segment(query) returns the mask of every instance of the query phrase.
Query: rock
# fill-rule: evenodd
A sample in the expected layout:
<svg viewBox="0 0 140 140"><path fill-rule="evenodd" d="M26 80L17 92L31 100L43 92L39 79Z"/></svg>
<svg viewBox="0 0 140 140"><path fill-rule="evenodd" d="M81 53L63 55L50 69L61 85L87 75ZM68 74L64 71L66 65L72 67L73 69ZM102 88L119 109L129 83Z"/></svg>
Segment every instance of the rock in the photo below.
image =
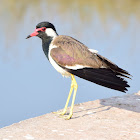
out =
<svg viewBox="0 0 140 140"><path fill-rule="evenodd" d="M136 94L130 94L119 97L115 97L93 101L88 102L75 105L74 110L73 118L69 120L65 120L52 113L22 121L14 124L10 126L6 127L0 129L0 140L45 140L49 139L66 140L93 140L140 140L140 91Z"/></svg>

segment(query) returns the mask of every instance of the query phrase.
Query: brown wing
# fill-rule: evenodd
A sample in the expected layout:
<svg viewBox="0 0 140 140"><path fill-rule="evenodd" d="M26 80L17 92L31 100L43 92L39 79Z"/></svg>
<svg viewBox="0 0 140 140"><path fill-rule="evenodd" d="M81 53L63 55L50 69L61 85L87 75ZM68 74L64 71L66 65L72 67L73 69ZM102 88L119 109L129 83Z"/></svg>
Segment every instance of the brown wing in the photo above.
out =
<svg viewBox="0 0 140 140"><path fill-rule="evenodd" d="M71 37L67 36L61 36L63 35L59 36L53 41L53 45L55 45L59 47L55 48L52 49L50 54L53 59L61 66L63 66L63 67L67 65L68 66L82 65L82 66L95 68L106 67L108 66L100 59L99 58L96 54L89 51L87 47L83 44L76 40Z"/></svg>
<svg viewBox="0 0 140 140"><path fill-rule="evenodd" d="M104 57L98 54L90 52L86 46L78 41L70 37L66 36L59 36L53 41L53 45L55 45L59 47L55 48L52 49L50 54L54 61L64 69L70 73L75 75L79 77L95 83L106 87L124 92L126 92L129 86L126 81L122 78L120 77L124 77L129 78L129 77L125 75L130 75L128 72L120 68L115 64L110 61ZM76 69L65 67L68 66L74 66L76 65L80 65L85 66L82 68Z"/></svg>

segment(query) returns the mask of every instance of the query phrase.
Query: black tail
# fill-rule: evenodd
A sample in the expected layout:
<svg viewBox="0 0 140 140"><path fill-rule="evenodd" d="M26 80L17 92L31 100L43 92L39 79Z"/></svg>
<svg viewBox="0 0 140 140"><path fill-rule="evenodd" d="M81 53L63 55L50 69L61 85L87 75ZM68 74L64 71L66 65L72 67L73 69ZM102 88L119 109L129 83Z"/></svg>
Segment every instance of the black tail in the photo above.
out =
<svg viewBox="0 0 140 140"><path fill-rule="evenodd" d="M127 75L131 76L128 72L122 69L112 62L106 58L98 54L97 53L98 59L99 57L101 61L105 62L108 66L109 67L111 67L109 68L118 73L118 76L120 72L120 75L126 77L126 78L130 78L130 79L132 78L125 76Z"/></svg>
<svg viewBox="0 0 140 140"><path fill-rule="evenodd" d="M97 69L93 68L85 68L76 70L68 69L65 68L65 70L79 77L95 83L103 86L106 87L116 90L120 91L125 92L127 91L127 87L131 87L127 84L127 80L126 82L123 78L120 77L122 76L127 77L126 75L122 74L117 71L117 72L112 71L111 69L101 68ZM123 71L123 73L127 73L129 75L126 71Z"/></svg>

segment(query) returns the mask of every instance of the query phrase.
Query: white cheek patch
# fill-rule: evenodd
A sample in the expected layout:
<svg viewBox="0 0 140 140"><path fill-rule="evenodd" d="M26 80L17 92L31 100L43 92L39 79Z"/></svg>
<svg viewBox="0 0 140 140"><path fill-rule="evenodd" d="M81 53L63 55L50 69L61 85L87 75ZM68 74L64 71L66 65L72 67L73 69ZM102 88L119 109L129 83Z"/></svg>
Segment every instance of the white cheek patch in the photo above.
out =
<svg viewBox="0 0 140 140"><path fill-rule="evenodd" d="M56 32L52 29L50 28L46 28L45 33L46 33L48 37L49 36L53 37L53 38L57 36Z"/></svg>

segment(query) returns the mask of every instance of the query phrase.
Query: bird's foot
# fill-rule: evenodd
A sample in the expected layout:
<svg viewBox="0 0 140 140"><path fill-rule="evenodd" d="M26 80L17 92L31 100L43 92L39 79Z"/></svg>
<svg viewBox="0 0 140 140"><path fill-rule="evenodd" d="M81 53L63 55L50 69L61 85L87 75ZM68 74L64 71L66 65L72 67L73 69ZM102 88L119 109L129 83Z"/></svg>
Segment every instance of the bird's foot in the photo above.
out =
<svg viewBox="0 0 140 140"><path fill-rule="evenodd" d="M64 118L65 120L68 120L71 119L72 116L73 115L73 113L69 113L68 115L66 114L66 110L64 109L63 111L53 112L54 114L58 114L60 118L61 117L61 118ZM65 114L66 114L66 115ZM65 116L64 116L65 115Z"/></svg>
<svg viewBox="0 0 140 140"><path fill-rule="evenodd" d="M73 114L71 113L68 115L64 116L60 116L60 117L65 119L66 120L72 119L71 118Z"/></svg>
<svg viewBox="0 0 140 140"><path fill-rule="evenodd" d="M53 112L55 114L59 114L57 115L64 116L62 115L66 114L66 110L64 109L63 111Z"/></svg>

